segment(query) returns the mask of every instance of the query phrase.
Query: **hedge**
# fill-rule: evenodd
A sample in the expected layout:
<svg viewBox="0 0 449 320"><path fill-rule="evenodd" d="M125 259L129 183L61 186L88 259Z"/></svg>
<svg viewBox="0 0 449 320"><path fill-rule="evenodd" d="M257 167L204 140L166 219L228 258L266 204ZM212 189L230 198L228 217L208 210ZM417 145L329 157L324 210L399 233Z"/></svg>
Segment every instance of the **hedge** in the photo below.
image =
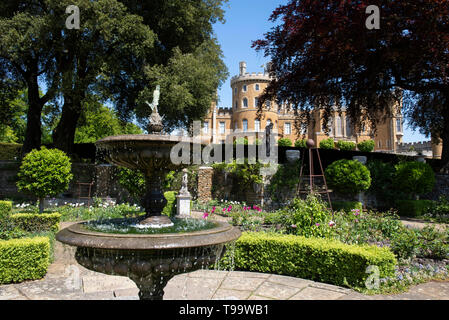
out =
<svg viewBox="0 0 449 320"><path fill-rule="evenodd" d="M22 149L22 144L7 143L0 143L0 160L16 160L20 157L21 147Z"/></svg>
<svg viewBox="0 0 449 320"><path fill-rule="evenodd" d="M10 218L14 225L18 228L28 232L41 232L46 231L57 232L59 229L59 223L61 218L61 214L57 213L45 214L37 214L20 213L16 214L11 214Z"/></svg>
<svg viewBox="0 0 449 320"><path fill-rule="evenodd" d="M16 239L5 241L0 241L0 284L17 283L26 280L37 280L43 278L45 275L50 262L50 246L49 239L45 237L37 237L35 238L28 238Z"/></svg>
<svg viewBox="0 0 449 320"><path fill-rule="evenodd" d="M396 203L396 207L400 216L407 217L417 217L422 215L425 214L428 209L432 206L434 202L430 200L397 200Z"/></svg>
<svg viewBox="0 0 449 320"><path fill-rule="evenodd" d="M363 210L363 206L361 202L353 201L334 201L336 202L332 202L332 207L334 211L338 211L342 210L346 212L350 212L351 210L356 209Z"/></svg>
<svg viewBox="0 0 449 320"><path fill-rule="evenodd" d="M290 276L342 286L364 287L366 279L371 275L365 272L369 266L373 265L379 268L381 278L394 276L395 268L397 261L390 249L366 245L350 245L334 240L319 238L307 238L299 236L262 233L245 233L235 242L234 260L234 268L238 270L276 274ZM232 250L227 250L220 263L220 267L230 267L232 259Z"/></svg>
<svg viewBox="0 0 449 320"><path fill-rule="evenodd" d="M5 218L10 215L12 208L12 202L8 201L0 201L0 220Z"/></svg>

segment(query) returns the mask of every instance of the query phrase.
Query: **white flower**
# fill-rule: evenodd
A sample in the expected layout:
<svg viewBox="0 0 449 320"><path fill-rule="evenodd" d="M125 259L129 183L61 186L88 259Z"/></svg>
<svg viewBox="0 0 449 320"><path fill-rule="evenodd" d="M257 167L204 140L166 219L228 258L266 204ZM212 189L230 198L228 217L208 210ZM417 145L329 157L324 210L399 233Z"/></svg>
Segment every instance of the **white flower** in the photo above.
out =
<svg viewBox="0 0 449 320"><path fill-rule="evenodd" d="M333 221L330 221L329 224L330 227L332 227L336 225L337 224Z"/></svg>

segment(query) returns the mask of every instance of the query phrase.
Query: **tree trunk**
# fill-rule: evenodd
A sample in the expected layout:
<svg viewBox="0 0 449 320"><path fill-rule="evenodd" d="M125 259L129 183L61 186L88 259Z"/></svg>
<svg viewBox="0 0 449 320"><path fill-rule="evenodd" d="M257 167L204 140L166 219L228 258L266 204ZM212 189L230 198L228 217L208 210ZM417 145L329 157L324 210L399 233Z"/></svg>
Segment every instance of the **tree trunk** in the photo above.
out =
<svg viewBox="0 0 449 320"><path fill-rule="evenodd" d="M43 213L44 211L44 198L40 198L38 199L39 203L39 213Z"/></svg>
<svg viewBox="0 0 449 320"><path fill-rule="evenodd" d="M41 117L43 106L43 104L39 96L39 87L37 83L37 79L30 79L28 82L28 101L29 105L27 113L27 124L24 143L22 149L22 157L34 149L40 148L41 144Z"/></svg>
<svg viewBox="0 0 449 320"><path fill-rule="evenodd" d="M53 143L55 147L63 151L68 154L72 154L74 145L75 133L79 118L80 118L82 111L81 103L79 98L74 99L68 95L64 95L64 100L65 100L60 121L59 122L53 133Z"/></svg>
<svg viewBox="0 0 449 320"><path fill-rule="evenodd" d="M442 154L441 158L442 168L443 171L448 171L449 169L449 117L445 117L445 123L442 136L441 138L442 140Z"/></svg>

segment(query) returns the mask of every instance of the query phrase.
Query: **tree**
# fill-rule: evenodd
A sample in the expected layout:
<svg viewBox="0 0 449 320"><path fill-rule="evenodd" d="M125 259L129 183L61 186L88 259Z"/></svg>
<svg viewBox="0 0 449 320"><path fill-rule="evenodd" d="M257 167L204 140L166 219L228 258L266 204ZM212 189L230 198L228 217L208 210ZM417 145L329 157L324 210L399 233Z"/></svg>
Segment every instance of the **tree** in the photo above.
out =
<svg viewBox="0 0 449 320"><path fill-rule="evenodd" d="M112 136L124 134L141 134L142 130L136 125L132 123L125 123L120 120L112 110L96 101L86 102L87 106L82 108L86 110L81 116L78 122L78 125L75 134L75 143L94 143L99 140L108 136Z"/></svg>
<svg viewBox="0 0 449 320"><path fill-rule="evenodd" d="M55 196L67 190L70 182L73 177L71 170L71 164L70 160L65 153L57 149L50 150L43 147L41 150L33 150L24 157L18 173L18 179L17 186L19 191L31 194L35 196L39 199L39 210L41 214L44 209L44 198L48 196Z"/></svg>
<svg viewBox="0 0 449 320"><path fill-rule="evenodd" d="M347 112L354 124L366 120L370 121L374 131L381 115L389 116L397 110L392 110L391 105L404 100L404 112L421 131L443 141L442 161L445 166L449 165L449 85L447 79L449 52L449 2L439 0L391 1L345 1L341 0L325 1L291 1L279 7L274 11L270 19L274 21L281 19L282 23L266 33L265 38L254 42L256 48L272 58L271 74L274 78L259 101L275 99L279 102L288 102L296 109L307 113L315 108L322 109L326 123L335 105L341 110L342 105L347 106ZM368 16L365 12L368 5L378 5L381 14L380 29L369 30L366 26Z"/></svg>

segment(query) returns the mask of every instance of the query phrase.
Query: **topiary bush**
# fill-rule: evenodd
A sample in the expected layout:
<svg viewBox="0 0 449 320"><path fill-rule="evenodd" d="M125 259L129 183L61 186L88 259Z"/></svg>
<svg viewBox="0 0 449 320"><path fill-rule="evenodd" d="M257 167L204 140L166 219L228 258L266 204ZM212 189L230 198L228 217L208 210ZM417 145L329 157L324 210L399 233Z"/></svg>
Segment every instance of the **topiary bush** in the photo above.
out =
<svg viewBox="0 0 449 320"><path fill-rule="evenodd" d="M360 245L348 245L336 240L313 238L308 238L292 235L284 235L264 233L245 233L236 241L235 250L228 248L218 267L223 268L232 267L232 254L234 250L234 268L238 270L284 275L342 286L365 287L365 283L370 274L366 272L369 266L378 266L380 273L380 278L393 277L395 272L396 259L393 253L387 248L380 248L376 246Z"/></svg>
<svg viewBox="0 0 449 320"><path fill-rule="evenodd" d="M322 140L319 145L319 148L323 149L327 149L332 150L330 149L335 149L335 143L333 139L331 138L323 140Z"/></svg>
<svg viewBox="0 0 449 320"><path fill-rule="evenodd" d="M0 241L0 284L16 283L27 280L37 280L43 278L45 275L50 262L51 255L50 250L50 240L46 237L36 237L32 238L15 239L4 241Z"/></svg>
<svg viewBox="0 0 449 320"><path fill-rule="evenodd" d="M70 182L74 176L71 172L71 162L69 158L64 152L57 149L47 149L43 146L40 150L33 150L24 157L18 173L18 179L17 186L19 191L33 195L39 199L39 211L42 213L44 209L44 198L50 196L55 196L67 190Z"/></svg>
<svg viewBox="0 0 449 320"><path fill-rule="evenodd" d="M357 147L359 151L364 152L370 152L374 151L375 145L375 144L374 140L367 140L362 142L361 142L357 144Z"/></svg>
<svg viewBox="0 0 449 320"><path fill-rule="evenodd" d="M390 163L386 163L379 160L371 160L367 162L367 166L370 171L372 182L370 187L369 192L375 194L377 198L387 202L387 204L391 204L398 196L398 190L394 187L393 182L394 177L396 169L394 165Z"/></svg>
<svg viewBox="0 0 449 320"><path fill-rule="evenodd" d="M340 193L346 193L354 195L360 192L368 190L371 184L371 180L370 171L361 163L359 161L342 159L332 163L331 165L326 168L325 175L329 187Z"/></svg>
<svg viewBox="0 0 449 320"><path fill-rule="evenodd" d="M419 195L427 193L432 191L434 187L436 181L434 172L432 168L429 164L420 162L402 162L396 165L396 171L394 177L394 187L398 190L403 192L411 198L418 199Z"/></svg>
<svg viewBox="0 0 449 320"><path fill-rule="evenodd" d="M61 217L60 213L38 214L19 213L17 214L12 214L10 217L12 224L16 227L27 232L43 232L47 231L56 232L59 230L59 224Z"/></svg>
<svg viewBox="0 0 449 320"><path fill-rule="evenodd" d="M346 141L339 141L336 143L336 147L340 150L345 151L352 151L356 149L356 144L354 142Z"/></svg>
<svg viewBox="0 0 449 320"><path fill-rule="evenodd" d="M294 144L293 143L289 138L282 138L278 140L278 146L281 147L290 147Z"/></svg>
<svg viewBox="0 0 449 320"><path fill-rule="evenodd" d="M248 145L249 143L248 139L243 137L239 137L234 140L234 145Z"/></svg>
<svg viewBox="0 0 449 320"><path fill-rule="evenodd" d="M299 139L301 140L297 140L295 143L295 147L298 148L307 148L306 141L305 139Z"/></svg>

